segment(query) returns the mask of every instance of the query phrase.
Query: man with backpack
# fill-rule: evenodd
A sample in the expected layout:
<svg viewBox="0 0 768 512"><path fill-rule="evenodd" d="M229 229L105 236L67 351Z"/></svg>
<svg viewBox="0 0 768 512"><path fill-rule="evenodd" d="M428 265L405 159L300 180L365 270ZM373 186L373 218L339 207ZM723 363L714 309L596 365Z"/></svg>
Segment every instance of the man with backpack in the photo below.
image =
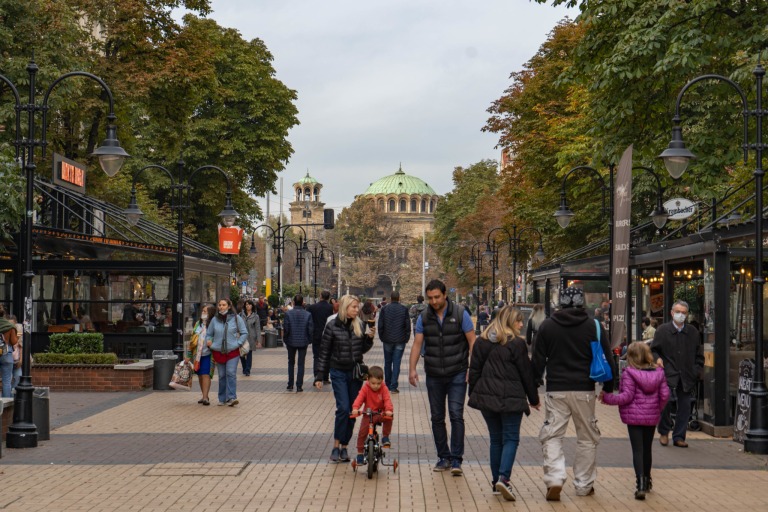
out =
<svg viewBox="0 0 768 512"><path fill-rule="evenodd" d="M413 327L414 334L415 336L415 330L417 319L422 312L428 307L424 302L424 295L417 295L417 303L412 305L409 310L409 315L411 319Z"/></svg>

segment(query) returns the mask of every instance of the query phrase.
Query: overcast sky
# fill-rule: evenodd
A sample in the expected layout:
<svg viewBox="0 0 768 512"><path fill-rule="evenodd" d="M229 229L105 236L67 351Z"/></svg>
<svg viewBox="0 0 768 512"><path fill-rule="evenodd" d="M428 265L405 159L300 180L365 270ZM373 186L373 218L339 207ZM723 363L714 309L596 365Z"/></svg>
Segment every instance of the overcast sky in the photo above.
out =
<svg viewBox="0 0 768 512"><path fill-rule="evenodd" d="M308 171L324 185L320 198L338 212L377 179L395 172L401 163L405 172L425 180L440 195L452 190L451 174L455 165L467 166L483 159L499 159L495 135L480 132L488 116L486 109L503 94L512 71L518 71L533 56L557 22L567 16L574 18L578 12L520 0L212 0L213 17L221 26L237 28L246 39L261 38L273 55L277 79L298 92L299 125L288 134L294 152L284 172L284 210L291 199L291 185ZM277 210L277 197L271 198L271 214Z"/></svg>

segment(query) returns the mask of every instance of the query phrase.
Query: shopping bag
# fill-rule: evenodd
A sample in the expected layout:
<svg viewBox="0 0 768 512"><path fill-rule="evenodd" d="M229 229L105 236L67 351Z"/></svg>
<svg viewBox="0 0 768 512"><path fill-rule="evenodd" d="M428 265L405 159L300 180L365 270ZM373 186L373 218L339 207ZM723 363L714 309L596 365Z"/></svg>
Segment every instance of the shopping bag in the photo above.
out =
<svg viewBox="0 0 768 512"><path fill-rule="evenodd" d="M192 378L193 368L190 362L182 361L175 366L173 377L168 385L174 389L190 391Z"/></svg>
<svg viewBox="0 0 768 512"><path fill-rule="evenodd" d="M590 367L590 379L596 382L604 382L612 380L613 378L611 367L606 358L600 341L600 326L599 321L595 318L595 322L597 330L597 341L591 341L592 361Z"/></svg>

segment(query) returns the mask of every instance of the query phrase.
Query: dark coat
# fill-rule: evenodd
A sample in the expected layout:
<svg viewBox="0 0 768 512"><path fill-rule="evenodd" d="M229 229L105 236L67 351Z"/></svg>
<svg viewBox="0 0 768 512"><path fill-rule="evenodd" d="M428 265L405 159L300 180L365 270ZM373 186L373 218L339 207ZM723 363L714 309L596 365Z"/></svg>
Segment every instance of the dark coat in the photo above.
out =
<svg viewBox="0 0 768 512"><path fill-rule="evenodd" d="M537 406L539 399L525 342L520 336L510 340L502 346L492 335L492 340L481 337L474 343L469 372L469 406L484 411L499 413L530 413L529 403Z"/></svg>
<svg viewBox="0 0 768 512"><path fill-rule="evenodd" d="M312 316L314 328L313 337L313 343L318 343L321 341L323 332L328 318L333 314L333 307L327 300L322 300L310 306L306 309Z"/></svg>
<svg viewBox="0 0 768 512"><path fill-rule="evenodd" d="M364 334L362 337L356 336L351 326L351 320L343 322L337 317L327 324L323 333L318 361L317 374L314 381L323 381L322 376L327 374L330 368L346 371L352 370L356 363L363 363L363 354L369 351L373 345L373 338Z"/></svg>
<svg viewBox="0 0 768 512"><path fill-rule="evenodd" d="M684 392L691 392L697 383L704 364L703 350L698 330L690 324L684 324L682 331L678 332L672 321L661 325L657 328L651 345L651 349L655 360L662 359L668 384L671 389L675 389L677 385L681 380Z"/></svg>
<svg viewBox="0 0 768 512"><path fill-rule="evenodd" d="M306 348L312 341L314 328L311 314L305 310L302 306L296 306L285 314L283 323L284 333L284 342L286 346L297 348Z"/></svg>
<svg viewBox="0 0 768 512"><path fill-rule="evenodd" d="M409 311L407 307L398 302L393 302L386 307L382 309L379 315L378 326L378 333L380 338L383 343L394 344L404 344L409 341L411 332L411 324L409 316Z"/></svg>
<svg viewBox="0 0 768 512"><path fill-rule="evenodd" d="M540 381L546 369L546 391L595 391L595 382L589 378L592 358L591 341L596 340L597 332L595 323L583 308L572 307L557 311L541 323L538 331L533 358L534 374L535 380ZM612 369L613 375L617 374L615 362L605 330L601 328L600 339L604 354ZM614 380L603 382L603 390L609 394L614 388Z"/></svg>

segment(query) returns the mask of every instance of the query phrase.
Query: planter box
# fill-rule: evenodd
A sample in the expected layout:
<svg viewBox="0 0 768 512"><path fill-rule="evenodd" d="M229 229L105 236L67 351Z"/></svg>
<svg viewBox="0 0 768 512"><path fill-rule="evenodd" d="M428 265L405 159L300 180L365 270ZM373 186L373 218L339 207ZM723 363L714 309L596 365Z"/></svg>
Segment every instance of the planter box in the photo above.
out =
<svg viewBox="0 0 768 512"><path fill-rule="evenodd" d="M85 392L90 391L102 392L109 391L141 391L153 388L153 362L149 360L130 364L107 365L33 364L31 371L33 385L37 387L49 387L51 391Z"/></svg>

